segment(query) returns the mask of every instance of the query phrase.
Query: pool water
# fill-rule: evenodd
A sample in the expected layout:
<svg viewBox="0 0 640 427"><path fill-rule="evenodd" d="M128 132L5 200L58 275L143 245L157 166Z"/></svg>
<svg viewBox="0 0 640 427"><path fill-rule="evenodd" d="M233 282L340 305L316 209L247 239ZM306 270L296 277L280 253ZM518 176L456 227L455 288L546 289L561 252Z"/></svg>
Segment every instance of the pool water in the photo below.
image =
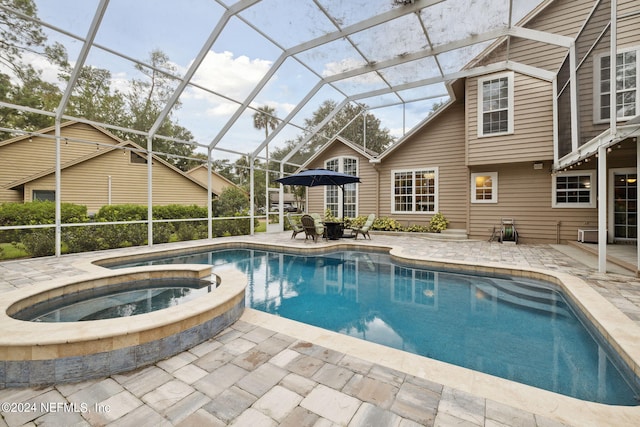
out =
<svg viewBox="0 0 640 427"><path fill-rule="evenodd" d="M41 322L71 322L126 317L147 313L185 303L210 292L215 286L209 281L194 279L150 279L119 283L115 285L99 287L51 299L19 311L13 317L22 320Z"/></svg>
<svg viewBox="0 0 640 427"><path fill-rule="evenodd" d="M228 267L233 266L247 275L246 305L252 308L402 350L581 399L615 405L638 405L635 381L626 381L632 376L609 348L594 337L579 319L571 306L552 284L530 279L473 275L408 267L392 262L388 254L369 252L343 251L314 256L304 256L251 249L234 249L186 255L127 265L194 263Z"/></svg>

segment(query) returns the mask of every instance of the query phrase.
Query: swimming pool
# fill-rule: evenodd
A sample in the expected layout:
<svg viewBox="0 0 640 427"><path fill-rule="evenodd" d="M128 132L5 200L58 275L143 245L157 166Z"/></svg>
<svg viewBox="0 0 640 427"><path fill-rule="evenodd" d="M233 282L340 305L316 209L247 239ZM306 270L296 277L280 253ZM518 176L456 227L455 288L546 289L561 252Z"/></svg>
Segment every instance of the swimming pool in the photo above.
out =
<svg viewBox="0 0 640 427"><path fill-rule="evenodd" d="M630 378L630 372L619 373L624 368L607 346L597 342L576 316L575 311L552 284L530 279L469 275L411 267L394 263L387 253L345 251L307 256L250 249L233 249L179 256L134 264L195 263L236 268L248 276L249 282L246 292L246 306L263 311L421 355L585 400L618 405L637 405L636 392L624 378Z"/></svg>

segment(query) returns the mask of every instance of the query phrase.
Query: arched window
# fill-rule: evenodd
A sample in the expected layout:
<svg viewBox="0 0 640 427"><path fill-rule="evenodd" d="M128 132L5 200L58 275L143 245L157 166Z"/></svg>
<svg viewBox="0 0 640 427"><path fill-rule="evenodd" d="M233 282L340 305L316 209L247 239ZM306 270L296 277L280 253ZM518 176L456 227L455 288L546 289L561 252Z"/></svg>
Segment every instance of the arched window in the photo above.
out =
<svg viewBox="0 0 640 427"><path fill-rule="evenodd" d="M330 209L333 215L341 218L348 217L352 218L357 216L357 184L353 183L344 185L344 195L338 186L329 186L325 187L325 209ZM325 161L325 169L356 176L358 175L358 159L354 157L338 157Z"/></svg>

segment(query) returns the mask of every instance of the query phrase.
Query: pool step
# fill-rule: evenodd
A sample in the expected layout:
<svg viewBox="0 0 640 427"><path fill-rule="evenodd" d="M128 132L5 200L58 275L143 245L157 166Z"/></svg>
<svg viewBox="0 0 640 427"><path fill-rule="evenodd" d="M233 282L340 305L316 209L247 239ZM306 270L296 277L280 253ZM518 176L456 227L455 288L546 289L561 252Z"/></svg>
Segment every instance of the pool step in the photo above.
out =
<svg viewBox="0 0 640 427"><path fill-rule="evenodd" d="M548 313L552 313L558 316L571 316L570 310L562 298L557 293L552 290L547 288L543 288L536 284L527 285L521 281L516 286L513 281L500 279L490 279L491 284L484 286L479 286L484 292L502 301L510 304Z"/></svg>

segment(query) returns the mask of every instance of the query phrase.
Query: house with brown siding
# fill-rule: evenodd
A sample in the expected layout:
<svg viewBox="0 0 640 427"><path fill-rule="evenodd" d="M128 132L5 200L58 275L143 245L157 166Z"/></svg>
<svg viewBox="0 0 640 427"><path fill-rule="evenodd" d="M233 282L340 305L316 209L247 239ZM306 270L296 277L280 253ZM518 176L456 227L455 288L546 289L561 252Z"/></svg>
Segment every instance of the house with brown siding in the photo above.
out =
<svg viewBox="0 0 640 427"><path fill-rule="evenodd" d="M504 218L514 218L522 243L563 242L578 239L578 230L598 229L598 184L603 177L598 175L598 147L605 145L608 208L607 221L609 242L635 242L637 238L637 137L640 130L640 108L638 60L640 48L640 2L629 0L618 0L615 14L617 65L615 74L618 85L616 91L617 133L612 132L609 116L609 68L611 5L610 1L577 0L545 2L518 25L536 32L538 40L515 38L497 41L469 64L474 74L449 83L451 100L380 155L369 158L357 152L357 145L329 144L303 167L326 167L334 159L354 157L361 182L357 189L356 213L391 217L407 224L427 224L434 213L441 212L450 221L449 228L465 229L471 239L489 239L493 229ZM328 188L309 188L307 210L322 212L331 202ZM508 64L497 69L495 63Z"/></svg>
<svg viewBox="0 0 640 427"><path fill-rule="evenodd" d="M62 201L87 206L89 213L97 212L103 205L128 204L147 204L148 198L147 175L147 155L143 148L129 141L124 141L100 127L76 122L68 122L61 125L60 158ZM55 176L55 148L54 127L0 142L0 160L3 166L0 170L0 202L29 202L35 200L54 200L56 187ZM183 172L160 158L153 156L152 200L154 205L181 204L207 206L207 184ZM211 191L215 197L222 188L221 184Z"/></svg>

